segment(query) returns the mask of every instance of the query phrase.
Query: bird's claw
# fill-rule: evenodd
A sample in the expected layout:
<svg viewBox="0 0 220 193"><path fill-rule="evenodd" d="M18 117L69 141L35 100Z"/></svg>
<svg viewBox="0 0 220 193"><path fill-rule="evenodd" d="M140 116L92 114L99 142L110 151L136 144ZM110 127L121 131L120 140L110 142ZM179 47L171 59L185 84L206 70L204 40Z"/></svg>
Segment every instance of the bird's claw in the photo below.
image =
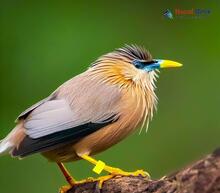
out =
<svg viewBox="0 0 220 193"><path fill-rule="evenodd" d="M65 193L75 185L84 184L82 183L97 182L98 184L98 188L101 190L104 182L117 176L139 176L146 177L150 178L150 177L149 173L143 170L138 170L134 172L127 172L122 170L118 168L112 168L112 170L110 174L105 176L102 176L96 179L91 177L88 178L80 181L75 182L74 185L70 186L72 185L62 186L60 189L59 193Z"/></svg>
<svg viewBox="0 0 220 193"><path fill-rule="evenodd" d="M100 189L101 189L103 185L104 182L117 176L140 176L150 178L150 177L149 173L143 170L138 170L134 172L126 172L118 168L114 168L115 170L110 173L110 174L106 176L102 176L97 179L98 183L99 190Z"/></svg>
<svg viewBox="0 0 220 193"><path fill-rule="evenodd" d="M69 185L65 185L67 186L63 186L59 189L59 193L65 193L70 189L73 187Z"/></svg>
<svg viewBox="0 0 220 193"><path fill-rule="evenodd" d="M83 183L87 183L96 181L98 180L91 177L88 178L83 180L78 181L74 181L72 185L66 185L61 187L59 191L59 193L65 193L76 185L83 184Z"/></svg>
<svg viewBox="0 0 220 193"><path fill-rule="evenodd" d="M98 183L98 188L101 189L102 189L103 183L108 180L115 177L115 175L109 174L111 175L102 176L97 179Z"/></svg>
<svg viewBox="0 0 220 193"><path fill-rule="evenodd" d="M146 177L150 178L150 177L149 173L143 170L138 170L134 172L127 172L122 170L118 168L113 168L111 172L111 175L118 176L116 175L121 176L139 176Z"/></svg>

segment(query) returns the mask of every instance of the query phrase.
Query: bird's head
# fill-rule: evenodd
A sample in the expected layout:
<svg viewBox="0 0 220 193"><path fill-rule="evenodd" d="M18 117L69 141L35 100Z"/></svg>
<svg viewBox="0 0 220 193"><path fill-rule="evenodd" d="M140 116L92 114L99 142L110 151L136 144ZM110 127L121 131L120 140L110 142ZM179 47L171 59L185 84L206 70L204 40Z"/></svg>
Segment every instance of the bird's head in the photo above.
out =
<svg viewBox="0 0 220 193"><path fill-rule="evenodd" d="M102 56L92 64L92 68L97 70L102 73L103 73L106 78L110 78L114 82L120 83L122 85L126 85L126 83L140 83L144 84L153 83L154 78L156 74L155 72L162 68L181 67L183 64L169 60L157 59L153 59L150 53L143 47L138 46L134 45L126 45L125 47L119 48L112 52Z"/></svg>
<svg viewBox="0 0 220 193"><path fill-rule="evenodd" d="M88 73L94 81L95 80L104 85L108 84L119 87L122 94L123 99L123 104L121 108L128 112L130 107L132 108L133 115L137 114L139 118L141 125L141 130L146 122L146 131L148 126L149 120L152 119L154 109L156 109L157 97L154 91L155 89L155 82L157 75L157 71L162 68L177 67L183 66L180 63L169 60L153 59L151 55L145 48L134 45L126 45L125 47L119 48L112 52L104 55L97 59L91 66L88 71Z"/></svg>

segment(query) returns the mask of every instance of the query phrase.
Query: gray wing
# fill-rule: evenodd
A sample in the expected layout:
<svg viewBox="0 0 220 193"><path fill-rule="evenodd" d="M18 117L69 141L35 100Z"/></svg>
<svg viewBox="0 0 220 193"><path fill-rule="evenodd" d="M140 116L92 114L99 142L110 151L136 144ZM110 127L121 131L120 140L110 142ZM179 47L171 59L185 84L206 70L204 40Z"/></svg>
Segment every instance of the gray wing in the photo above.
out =
<svg viewBox="0 0 220 193"><path fill-rule="evenodd" d="M26 132L31 138L36 139L50 134L64 130L70 128L78 126L80 124L84 124L84 120L80 121L82 123L77 123L77 113L72 110L71 110L70 106L65 99L59 99L55 100L51 100L44 103L39 106L34 110L33 111L25 121L24 126L25 127L27 131Z"/></svg>
<svg viewBox="0 0 220 193"><path fill-rule="evenodd" d="M118 88L113 86L107 85L89 77L90 76L78 76L67 82L54 92L53 96L30 109L30 111L25 111L26 113L21 114L20 118L27 116L24 120L24 126L26 130L27 137L21 143L18 149L13 152L13 155L18 156L25 156L36 152L40 152L55 148L59 145L72 142L92 133L117 120L119 116L118 107L118 103L120 99L120 93Z"/></svg>
<svg viewBox="0 0 220 193"><path fill-rule="evenodd" d="M17 122L21 119L26 118L28 115L29 114L35 109L39 106L48 101L52 99L53 97L53 95L50 95L50 96L38 102L27 109L19 115L15 121L16 122Z"/></svg>

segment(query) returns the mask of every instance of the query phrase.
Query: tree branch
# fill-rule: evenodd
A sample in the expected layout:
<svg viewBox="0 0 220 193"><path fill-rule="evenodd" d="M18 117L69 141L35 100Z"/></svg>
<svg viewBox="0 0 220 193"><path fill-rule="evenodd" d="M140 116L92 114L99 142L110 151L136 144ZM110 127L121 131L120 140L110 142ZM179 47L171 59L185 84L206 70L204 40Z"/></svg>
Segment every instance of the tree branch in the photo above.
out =
<svg viewBox="0 0 220 193"><path fill-rule="evenodd" d="M103 193L220 193L220 148L211 154L189 166L183 169L161 179L157 180L150 180L141 176L137 177L122 177L118 176L112 179L107 180L103 185L102 189L99 190L96 182L91 182L78 185L70 189L67 193Z"/></svg>

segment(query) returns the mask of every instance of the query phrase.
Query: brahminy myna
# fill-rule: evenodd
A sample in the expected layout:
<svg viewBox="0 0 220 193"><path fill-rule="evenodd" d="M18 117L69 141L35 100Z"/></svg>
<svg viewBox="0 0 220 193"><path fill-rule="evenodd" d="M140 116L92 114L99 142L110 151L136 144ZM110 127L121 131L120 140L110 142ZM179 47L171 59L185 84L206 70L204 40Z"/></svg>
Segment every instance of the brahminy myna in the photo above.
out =
<svg viewBox="0 0 220 193"><path fill-rule="evenodd" d="M111 147L122 140L138 128L148 127L148 123L152 118L154 110L157 104L157 98L155 94L155 81L157 77L157 72L159 68L178 67L182 66L180 63L168 60L158 59L153 59L151 55L145 48L134 45L127 45L100 57L94 62L90 66L86 71L78 75L66 82L54 91L51 95L32 106L19 115L16 121L16 126L0 144L0 154L8 153L12 156L22 158L35 153L40 153L49 160L57 163L69 184L73 186L79 182L72 177L62 163L83 159L95 165L93 171L99 174L103 170L107 171L109 175L98 178L100 187L104 181L114 176L119 175L125 176L130 175L144 175L148 174L142 170L138 170L135 172L127 172L120 169L108 166L104 162L95 160L91 156L103 151ZM95 180L90 177L89 180Z"/></svg>

